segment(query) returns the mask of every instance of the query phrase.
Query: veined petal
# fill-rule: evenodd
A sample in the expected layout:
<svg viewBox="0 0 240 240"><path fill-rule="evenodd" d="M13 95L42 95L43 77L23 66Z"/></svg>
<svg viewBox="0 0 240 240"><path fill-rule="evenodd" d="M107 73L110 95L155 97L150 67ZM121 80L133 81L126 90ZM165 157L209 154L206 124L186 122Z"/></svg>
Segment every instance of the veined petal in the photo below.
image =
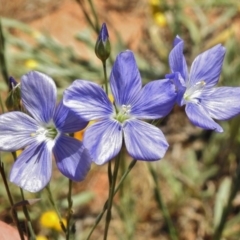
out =
<svg viewBox="0 0 240 240"><path fill-rule="evenodd" d="M150 82L147 84L141 89L139 93L139 97L135 103L133 105L131 111L131 115L132 115L138 118L149 119L155 119L163 117L167 115L172 109L175 103L176 98L177 94L175 86L169 79L164 79L162 80L158 80Z"/></svg>
<svg viewBox="0 0 240 240"><path fill-rule="evenodd" d="M216 131L217 132L223 132L223 131L222 127L218 124L210 117L209 113L205 110L203 106L199 104L189 103L187 103L185 110L187 115L189 119L194 125L204 129L211 129Z"/></svg>
<svg viewBox="0 0 240 240"><path fill-rule="evenodd" d="M111 88L116 104L120 106L122 105L126 105L131 104L131 103L138 94L142 87L141 78L135 59L133 53L128 50L123 52L118 55L114 64L112 70L110 78L110 84Z"/></svg>
<svg viewBox="0 0 240 240"><path fill-rule="evenodd" d="M48 141L50 142L35 143L26 148L14 164L11 170L10 175L10 181L14 183L25 190L32 192L37 192L43 189L47 185L50 180L52 171L52 160L51 156L52 142Z"/></svg>
<svg viewBox="0 0 240 240"><path fill-rule="evenodd" d="M0 115L0 150L3 151L15 151L19 149L23 148L32 143L36 141L34 137L30 136L37 131L38 127L36 120L26 114L25 114L21 112L11 112Z"/></svg>
<svg viewBox="0 0 240 240"><path fill-rule="evenodd" d="M21 91L22 101L24 106L31 115L40 123L48 123L52 119L56 103L56 87L54 82L51 78L44 74L36 71L32 71L25 75L21 79Z"/></svg>
<svg viewBox="0 0 240 240"><path fill-rule="evenodd" d="M206 87L210 88L214 86L217 82L219 78L221 71L225 53L225 48L220 44L219 44L197 56L193 62L191 67L188 86L192 86L201 81L203 81L206 83Z"/></svg>
<svg viewBox="0 0 240 240"><path fill-rule="evenodd" d="M63 175L74 181L80 181L84 179L90 169L90 167L92 160L88 151L81 142L75 139L74 139L63 134L59 136L53 149L53 151L56 161L58 168Z"/></svg>
<svg viewBox="0 0 240 240"><path fill-rule="evenodd" d="M148 123L136 119L132 119L124 122L123 128L125 145L130 156L137 160L154 161L161 159L165 154L169 146L163 134L160 129Z"/></svg>
<svg viewBox="0 0 240 240"><path fill-rule="evenodd" d="M201 105L205 108L206 108L212 118L219 120L226 120L231 118L235 116L240 113L240 87L219 87L203 91L202 95L201 96Z"/></svg>
<svg viewBox="0 0 240 240"><path fill-rule="evenodd" d="M169 63L171 70L173 73L178 72L182 75L182 78L186 81L188 78L188 69L185 58L183 54L184 42L179 36L177 36L174 41L174 47L171 51L169 55Z"/></svg>
<svg viewBox="0 0 240 240"><path fill-rule="evenodd" d="M119 152L121 148L122 144L122 128L120 124L116 120L106 119L101 121L100 121L92 125L88 128L87 129L84 135L83 143L89 151L92 157L94 162L99 165L101 165L105 163L115 157Z"/></svg>
<svg viewBox="0 0 240 240"><path fill-rule="evenodd" d="M106 94L103 90L98 84L84 80L75 80L69 88L64 91L63 103L68 107L80 117L86 121L95 120L110 116L113 112L113 106Z"/></svg>
<svg viewBox="0 0 240 240"><path fill-rule="evenodd" d="M73 133L79 131L83 129L87 126L88 123L89 122L82 119L74 113L74 112L64 105L62 101L60 101L60 102L56 108L53 119L56 126L61 132L68 133Z"/></svg>

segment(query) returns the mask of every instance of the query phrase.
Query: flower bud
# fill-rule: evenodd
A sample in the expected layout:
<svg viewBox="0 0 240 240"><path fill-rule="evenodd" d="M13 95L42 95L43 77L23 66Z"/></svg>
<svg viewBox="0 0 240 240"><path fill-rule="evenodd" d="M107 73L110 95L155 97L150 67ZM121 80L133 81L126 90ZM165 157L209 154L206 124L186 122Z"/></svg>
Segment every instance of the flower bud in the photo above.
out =
<svg viewBox="0 0 240 240"><path fill-rule="evenodd" d="M9 92L5 102L6 106L9 111L18 110L20 110L21 92L20 94L20 84L16 82L16 80L12 77L10 77L9 80L9 84L10 92Z"/></svg>
<svg viewBox="0 0 240 240"><path fill-rule="evenodd" d="M105 23L103 23L95 46L95 52L97 57L102 61L107 61L105 60L109 57L111 50L111 48L109 38L108 31Z"/></svg>

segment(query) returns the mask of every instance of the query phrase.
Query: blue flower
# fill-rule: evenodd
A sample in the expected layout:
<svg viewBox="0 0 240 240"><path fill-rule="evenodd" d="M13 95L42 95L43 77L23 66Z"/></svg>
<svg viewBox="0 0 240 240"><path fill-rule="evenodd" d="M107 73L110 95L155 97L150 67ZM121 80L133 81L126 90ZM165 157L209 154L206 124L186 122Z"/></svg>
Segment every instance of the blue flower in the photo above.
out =
<svg viewBox="0 0 240 240"><path fill-rule="evenodd" d="M141 77L135 61L134 54L130 51L125 51L118 55L113 67L110 78L110 84L115 103L111 103L107 95L99 85L85 80L76 80L69 88L65 90L63 99L64 103L76 113L80 117L87 121L96 119L96 123L87 128L83 139L84 144L89 150L96 164L103 164L116 156L122 147L123 139L129 155L135 159L151 161L158 160L163 157L169 145L160 129L139 119L156 119L166 116L171 110L174 104L176 94L174 84L167 79L153 81L149 83L142 88Z"/></svg>
<svg viewBox="0 0 240 240"><path fill-rule="evenodd" d="M227 120L240 113L240 87L220 87L216 88L215 86L218 82L220 75L225 53L225 48L219 44L197 56L193 62L191 68L189 76L186 61L183 55L184 42L181 38L177 36L174 41L174 46L169 56L169 62L172 73L165 76L171 78L172 78L178 90L178 94L176 102L181 106L186 105L185 111L188 117L193 124L204 129L211 129L217 132L223 132L223 128L212 119L221 120Z"/></svg>
<svg viewBox="0 0 240 240"><path fill-rule="evenodd" d="M63 175L75 181L83 180L89 169L92 160L88 151L81 142L73 138L69 137L66 133L71 133L82 129L87 125L87 121L81 120L65 107L61 101L56 107L57 94L55 83L51 78L41 73L32 71L23 76L21 80L21 91L22 103L26 111L30 115L17 111L7 113L0 115L0 151L15 151L19 149L25 148L12 167L10 175L10 181L30 192L37 192L44 188L50 180L52 171L52 152L55 158L58 168Z"/></svg>

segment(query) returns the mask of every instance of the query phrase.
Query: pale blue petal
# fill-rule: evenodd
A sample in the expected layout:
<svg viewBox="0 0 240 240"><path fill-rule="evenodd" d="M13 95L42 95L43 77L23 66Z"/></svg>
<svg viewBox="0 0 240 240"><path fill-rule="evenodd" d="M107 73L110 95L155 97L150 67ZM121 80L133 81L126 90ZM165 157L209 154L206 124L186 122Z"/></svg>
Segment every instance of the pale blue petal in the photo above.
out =
<svg viewBox="0 0 240 240"><path fill-rule="evenodd" d="M49 182L51 177L52 171L52 158L51 156L52 142L44 142L40 143L34 143L24 150L12 167L10 174L10 181L27 191L32 192L37 192L43 189Z"/></svg>
<svg viewBox="0 0 240 240"><path fill-rule="evenodd" d="M114 64L112 70L110 78L110 84L112 92L116 105L126 105L131 104L131 103L138 94L142 87L141 78L135 59L133 54L131 51L127 50L127 51L122 52L118 55Z"/></svg>
<svg viewBox="0 0 240 240"><path fill-rule="evenodd" d="M87 149L88 148L93 160L96 164L101 165L114 158L119 152L121 148L122 144L122 129L121 125L117 121L109 119L105 119L105 120L100 121L92 125L88 128L87 129L84 135L84 137L83 142Z"/></svg>
<svg viewBox="0 0 240 240"><path fill-rule="evenodd" d="M192 103L187 103L185 110L187 115L189 119L192 123L194 125L204 129L209 129L214 130L217 132L223 132L223 128L212 119L207 111L201 105Z"/></svg>
<svg viewBox="0 0 240 240"><path fill-rule="evenodd" d="M131 112L130 114L134 116L135 117L145 119L155 119L163 117L167 115L172 109L175 103L176 98L177 94L175 85L168 79L164 79L162 80L158 80L150 82L143 87L140 91L139 93L139 97L136 102L132 105Z"/></svg>
<svg viewBox="0 0 240 240"><path fill-rule="evenodd" d="M65 105L64 106L62 101L61 100L57 107L53 118L55 125L61 132L68 133L73 133L83 129L87 126L88 122L88 121L83 120L67 107Z"/></svg>
<svg viewBox="0 0 240 240"><path fill-rule="evenodd" d="M133 120L128 120L124 122L123 128L125 145L130 156L136 160L155 161L163 158L169 146L163 134L160 129L150 124L136 119L131 119Z"/></svg>
<svg viewBox="0 0 240 240"><path fill-rule="evenodd" d="M87 121L99 119L110 116L113 112L113 106L108 97L101 87L98 84L84 80L75 80L69 88L64 91L63 103L72 110L81 118Z"/></svg>
<svg viewBox="0 0 240 240"><path fill-rule="evenodd" d="M32 137L32 133L34 133L37 131L38 127L36 120L35 120L29 116L21 112L11 112L0 115L0 150L3 151L15 151L19 149L23 148L32 143L36 141L34 137Z"/></svg>
<svg viewBox="0 0 240 240"><path fill-rule="evenodd" d="M215 88L208 90L203 91L202 95L201 96L201 105L205 108L206 108L212 118L219 120L227 120L235 116L240 113L240 87L217 87L219 88Z"/></svg>
<svg viewBox="0 0 240 240"><path fill-rule="evenodd" d="M58 168L63 175L70 179L74 181L80 181L84 179L90 169L90 167L92 160L88 151L81 142L75 139L74 139L63 134L59 136L53 149L53 153L55 157Z"/></svg>
<svg viewBox="0 0 240 240"><path fill-rule="evenodd" d="M32 71L25 75L21 79L21 93L22 101L24 106L31 115L40 123L47 123L51 120L53 116L56 103L56 99L57 95L55 83L51 78L44 74L36 71Z"/></svg>
<svg viewBox="0 0 240 240"><path fill-rule="evenodd" d="M169 63L172 73L179 72L182 76L182 78L186 81L188 78L188 69L185 58L183 54L184 44L183 40L179 37L177 36L174 41L174 47L171 51L169 55Z"/></svg>
<svg viewBox="0 0 240 240"><path fill-rule="evenodd" d="M206 87L210 88L214 86L218 81L221 71L225 53L225 48L221 45L219 44L197 56L193 62L191 67L188 86L192 86L199 82L199 81L203 81L206 83Z"/></svg>

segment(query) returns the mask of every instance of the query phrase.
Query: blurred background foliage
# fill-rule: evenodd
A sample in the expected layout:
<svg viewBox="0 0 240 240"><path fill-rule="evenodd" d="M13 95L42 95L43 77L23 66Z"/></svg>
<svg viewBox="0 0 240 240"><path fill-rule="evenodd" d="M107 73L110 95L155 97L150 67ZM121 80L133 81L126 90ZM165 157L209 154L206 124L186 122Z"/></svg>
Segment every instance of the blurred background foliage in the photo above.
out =
<svg viewBox="0 0 240 240"><path fill-rule="evenodd" d="M223 44L227 49L219 85L230 86L240 86L240 2L233 0L210 0L206 1L196 0L142 0L120 1L113 0L109 1L93 1L100 22L107 22L112 46L111 59L108 63L108 73L117 54L126 49L133 49L144 83L154 79L161 79L169 72L168 57L174 37L178 35L185 40L185 55L189 66L198 54L219 43ZM239 133L240 117L221 123L225 131L221 134L201 130L192 126L185 115L184 110L176 106L168 117L159 124L170 144L170 149L163 160L151 163L158 173L158 180L163 199L169 212L178 235L178 239L194 240L211 239L213 234L219 223L231 189L236 182L235 175L240 159L240 137ZM86 19L78 25L83 26L81 31L76 30L75 35L68 36L69 42L78 41L84 50L75 49L66 43L61 42L49 32L34 28L31 23L34 19L50 15L64 4L72 4L81 15L84 7L90 19L94 22L94 13L91 8L90 1L78 1L79 4L71 0L61 1L30 1L26 0L14 1L1 0L0 14L5 47L1 50L5 55L8 74L19 80L22 75L31 70L38 70L51 76L56 82L61 97L63 90L75 79L86 79L100 83L103 83L103 71L100 63L94 55L94 47L96 39L97 21L92 27ZM111 226L109 239L172 239L154 197L154 184L149 174L147 163L139 162L130 174L124 194L120 193L115 202L115 211ZM79 239L85 239L89 230L105 200L105 194L98 194L107 190L106 169L94 166L88 177L83 183L74 185L74 216ZM57 228L44 225L42 218L43 213L51 209L44 191L35 195L27 193L27 198L42 198L39 202L35 203L30 209L36 232L48 239L64 239ZM222 239L234 240L240 239L240 195L238 192L233 201L228 216ZM51 183L55 199L62 209L66 208L66 192L62 186L67 185L66 180L55 169ZM0 215L2 220L10 222L5 188L0 187ZM8 87L3 77L0 75L0 89L3 100L7 96ZM125 37L132 31L127 26L132 20L140 33L136 36ZM11 154L1 154L8 172L12 163ZM100 224L91 239L102 239L103 226ZM15 186L11 186L16 201L20 201L20 196ZM91 179L100 183L89 190ZM111 20L111 14L119 17ZM103 171L105 178L100 175Z"/></svg>

